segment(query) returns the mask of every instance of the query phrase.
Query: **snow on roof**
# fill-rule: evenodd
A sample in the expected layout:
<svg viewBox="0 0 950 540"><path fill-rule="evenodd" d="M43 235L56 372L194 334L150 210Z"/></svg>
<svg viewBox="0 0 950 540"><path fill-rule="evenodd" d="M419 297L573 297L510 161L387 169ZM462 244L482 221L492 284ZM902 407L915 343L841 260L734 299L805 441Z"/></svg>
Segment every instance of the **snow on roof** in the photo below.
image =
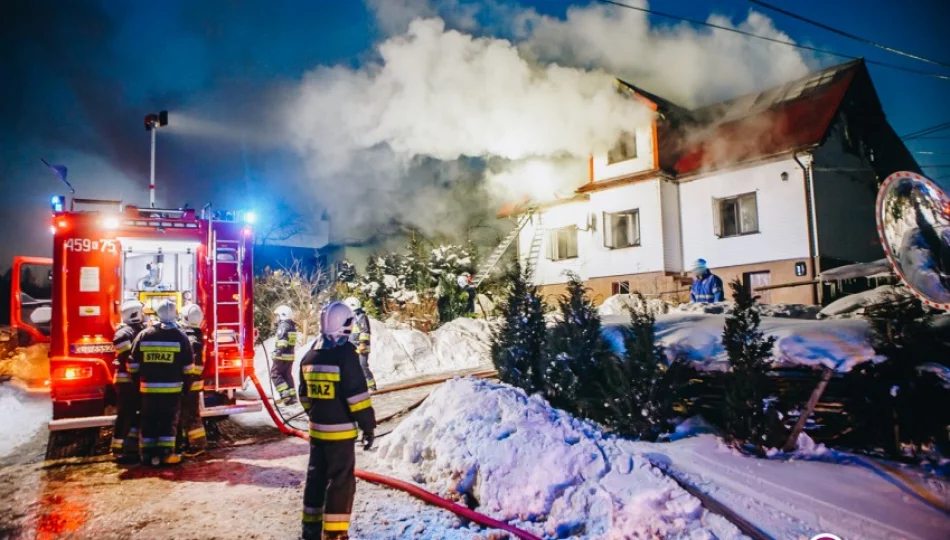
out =
<svg viewBox="0 0 950 540"><path fill-rule="evenodd" d="M888 260L885 258L876 261L864 263L857 263L839 267L824 271L819 274L819 278L823 281L836 281L861 278L873 278L889 276L893 274L893 270Z"/></svg>

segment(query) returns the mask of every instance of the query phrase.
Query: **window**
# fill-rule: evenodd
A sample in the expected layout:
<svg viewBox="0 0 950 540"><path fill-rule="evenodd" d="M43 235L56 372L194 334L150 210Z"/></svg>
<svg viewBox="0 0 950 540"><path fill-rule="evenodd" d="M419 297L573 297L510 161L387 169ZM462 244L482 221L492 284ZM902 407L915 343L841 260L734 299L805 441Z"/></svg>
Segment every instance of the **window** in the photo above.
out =
<svg viewBox="0 0 950 540"><path fill-rule="evenodd" d="M721 199L713 199L714 226L715 234L721 238L755 233L759 232L758 223L756 194L752 193L734 197Z"/></svg>
<svg viewBox="0 0 950 540"><path fill-rule="evenodd" d="M548 232L547 259L556 261L578 257L577 240L577 226L569 226L563 228L555 229Z"/></svg>
<svg viewBox="0 0 950 540"><path fill-rule="evenodd" d="M630 210L621 212L604 214L604 246L613 249L640 246L639 215L638 210Z"/></svg>
<svg viewBox="0 0 950 540"><path fill-rule="evenodd" d="M608 165L636 158L637 156L637 143L636 134L631 132L626 132L622 134L616 146L608 152L607 161Z"/></svg>
<svg viewBox="0 0 950 540"><path fill-rule="evenodd" d="M618 282L612 282L611 287L612 295L625 294L630 294L630 288L629 281L622 281Z"/></svg>

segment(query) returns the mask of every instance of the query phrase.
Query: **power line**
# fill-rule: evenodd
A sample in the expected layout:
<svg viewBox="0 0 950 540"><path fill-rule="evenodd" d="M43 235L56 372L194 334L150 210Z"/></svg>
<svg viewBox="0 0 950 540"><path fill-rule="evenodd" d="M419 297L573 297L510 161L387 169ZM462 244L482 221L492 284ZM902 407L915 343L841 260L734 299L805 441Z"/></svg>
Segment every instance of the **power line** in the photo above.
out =
<svg viewBox="0 0 950 540"><path fill-rule="evenodd" d="M944 152L922 151L915 151L914 153L918 154L929 155L950 155L950 152Z"/></svg>
<svg viewBox="0 0 950 540"><path fill-rule="evenodd" d="M921 168L950 168L950 164L937 164L935 165L921 165Z"/></svg>
<svg viewBox="0 0 950 540"><path fill-rule="evenodd" d="M596 0L602 3L663 17L730 32L783 45L853 60L861 60L861 57L848 55L829 50L803 45L788 41L768 37L737 29L679 16L639 7L612 0ZM865 63L939 79L950 81L950 76L919 70L873 60L863 59Z"/></svg>
<svg viewBox="0 0 950 540"><path fill-rule="evenodd" d="M901 139L906 141L907 140L915 139L950 128L950 122L945 122L940 124L939 124L925 128L924 129L901 136Z"/></svg>
<svg viewBox="0 0 950 540"><path fill-rule="evenodd" d="M950 68L950 64L927 58L894 48L880 44L868 39L860 37L799 15L778 7L772 5L760 0L749 0L751 3L767 9L775 11L798 20L865 44L870 45L883 50L917 60Z"/></svg>

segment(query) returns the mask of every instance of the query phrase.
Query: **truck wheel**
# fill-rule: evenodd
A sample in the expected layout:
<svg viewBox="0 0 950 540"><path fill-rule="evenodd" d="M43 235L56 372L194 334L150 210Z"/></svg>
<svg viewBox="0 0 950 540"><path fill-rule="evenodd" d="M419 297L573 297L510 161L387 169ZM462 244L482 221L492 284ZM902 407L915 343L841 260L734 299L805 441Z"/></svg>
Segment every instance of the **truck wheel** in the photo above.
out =
<svg viewBox="0 0 950 540"><path fill-rule="evenodd" d="M77 457L88 457L96 454L99 440L100 428L88 428L86 429L59 431L50 432L47 446L46 459L50 460Z"/></svg>

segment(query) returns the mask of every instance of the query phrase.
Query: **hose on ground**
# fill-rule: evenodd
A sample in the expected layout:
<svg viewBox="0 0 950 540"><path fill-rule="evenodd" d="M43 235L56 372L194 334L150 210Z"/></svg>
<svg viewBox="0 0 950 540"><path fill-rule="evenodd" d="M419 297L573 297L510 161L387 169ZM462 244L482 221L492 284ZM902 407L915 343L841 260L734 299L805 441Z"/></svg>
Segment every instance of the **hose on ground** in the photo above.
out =
<svg viewBox="0 0 950 540"><path fill-rule="evenodd" d="M260 393L262 400L266 403L269 401L273 403L275 410L280 417L284 425L293 425L289 423L301 415L302 414L297 414L289 419L284 416L283 413L277 405L276 400L277 392L272 379L268 376L269 383L271 390L271 396L270 400L266 400L266 395L262 392L262 388L258 387L258 392ZM269 374L272 370L272 366L267 348L263 340L258 337L258 342L261 346L264 353L265 360ZM257 376L252 375L255 381Z"/></svg>
<svg viewBox="0 0 950 540"><path fill-rule="evenodd" d="M505 531L523 540L541 540L539 537L510 525L474 511L445 499L407 482L358 469L354 472L356 477L362 480L394 488L405 492L428 503L450 511L457 515L486 527ZM253 371L250 376L252 381L261 397L264 405L275 424L282 433L309 440L309 433L286 425L280 421L274 407L266 397L262 385Z"/></svg>

